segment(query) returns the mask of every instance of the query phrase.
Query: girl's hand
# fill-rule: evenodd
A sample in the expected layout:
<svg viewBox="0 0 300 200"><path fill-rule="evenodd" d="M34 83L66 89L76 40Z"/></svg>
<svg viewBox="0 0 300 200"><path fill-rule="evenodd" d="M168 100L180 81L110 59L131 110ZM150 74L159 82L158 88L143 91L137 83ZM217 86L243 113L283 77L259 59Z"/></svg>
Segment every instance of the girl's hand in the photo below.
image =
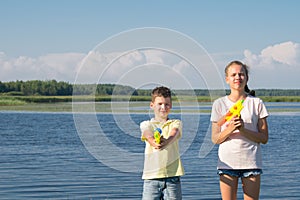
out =
<svg viewBox="0 0 300 200"><path fill-rule="evenodd" d="M244 126L244 122L242 118L238 117L234 119L234 123L237 129L243 128Z"/></svg>
<svg viewBox="0 0 300 200"><path fill-rule="evenodd" d="M238 129L244 128L244 123L242 119L242 118L235 116L237 117L233 117L231 121L229 122L228 127L229 128L231 132L233 132Z"/></svg>

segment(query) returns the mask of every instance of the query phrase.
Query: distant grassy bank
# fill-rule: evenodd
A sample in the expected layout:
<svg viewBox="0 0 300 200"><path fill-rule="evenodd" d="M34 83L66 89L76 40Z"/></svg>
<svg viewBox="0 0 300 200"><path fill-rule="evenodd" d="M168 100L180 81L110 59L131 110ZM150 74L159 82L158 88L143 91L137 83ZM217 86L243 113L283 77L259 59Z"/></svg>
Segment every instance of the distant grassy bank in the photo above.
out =
<svg viewBox="0 0 300 200"><path fill-rule="evenodd" d="M85 96L0 96L0 106L7 105L18 105L30 103L52 103L73 102L71 101L80 102L89 102L93 101L97 102L124 101L150 101L152 97L148 96L129 96L123 95L125 96L119 95L111 96L107 95L99 96L90 96ZM300 96L258 96L265 102L300 102ZM174 97L172 101L178 101L178 98L180 98L180 101L195 101L195 96L186 96L182 95L179 97ZM214 100L209 96L197 96L197 102L211 102Z"/></svg>
<svg viewBox="0 0 300 200"><path fill-rule="evenodd" d="M86 95L88 96L0 96L0 106L5 105L14 105L14 101L17 105L31 103L50 103L75 102L128 102L145 101L149 102L152 98L149 96L129 96L123 95L111 96L107 95L99 96L90 96ZM202 102L211 102L211 98L207 96L199 96L201 97L197 97L197 101ZM191 96L181 96L179 101L195 101L195 97ZM177 97L173 97L173 101L177 101Z"/></svg>
<svg viewBox="0 0 300 200"><path fill-rule="evenodd" d="M149 106L149 101L152 99L148 96L107 96L73 96L75 97L69 96L0 96L0 110L21 111L29 111L52 112L71 112L73 108L72 106L72 102L76 102L80 104L83 111L110 112L114 111L119 112L126 112L126 109L132 110L135 112L145 112L145 109L141 109ZM261 96L260 98L265 102L300 102L300 96ZM180 102L175 96L173 102L175 106L182 106L182 102L188 106L195 105L195 97L191 96L180 96ZM210 105L213 100L208 96L198 96L197 99L200 105ZM95 104L95 108L91 108L91 102L98 102ZM200 109L202 110L198 112L210 112L210 110ZM190 109L187 109L187 112L194 112ZM181 110L175 112L181 112Z"/></svg>

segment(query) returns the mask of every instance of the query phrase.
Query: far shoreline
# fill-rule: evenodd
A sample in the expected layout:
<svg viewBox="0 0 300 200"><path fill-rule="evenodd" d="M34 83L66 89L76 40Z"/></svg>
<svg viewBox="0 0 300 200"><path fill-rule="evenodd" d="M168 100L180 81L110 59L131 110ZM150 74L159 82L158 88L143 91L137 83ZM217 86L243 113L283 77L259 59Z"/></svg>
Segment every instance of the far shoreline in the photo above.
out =
<svg viewBox="0 0 300 200"><path fill-rule="evenodd" d="M0 112L35 112L68 113L96 113L111 114L109 113L118 114L149 114L151 111L149 107L149 101L117 101L93 102L89 101L87 102L69 102L47 103L27 103L19 105L0 105ZM191 102L188 101L184 102L174 102L173 105L172 113L177 114L210 114L212 102ZM300 113L300 102L265 102L268 110L271 114L290 113Z"/></svg>

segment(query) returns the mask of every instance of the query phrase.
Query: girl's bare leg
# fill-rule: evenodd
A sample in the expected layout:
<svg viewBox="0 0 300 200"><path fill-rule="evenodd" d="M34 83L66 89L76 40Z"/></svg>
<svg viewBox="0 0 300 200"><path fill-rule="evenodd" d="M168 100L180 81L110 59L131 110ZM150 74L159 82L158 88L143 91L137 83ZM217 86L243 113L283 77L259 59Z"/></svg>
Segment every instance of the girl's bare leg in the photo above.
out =
<svg viewBox="0 0 300 200"><path fill-rule="evenodd" d="M244 200L257 200L259 199L260 185L260 175L256 175L258 176L253 176L245 178L242 178L242 185L244 193Z"/></svg>
<svg viewBox="0 0 300 200"><path fill-rule="evenodd" d="M227 175L221 175L220 178L220 188L222 196L222 200L236 200L237 196L238 181L238 177L235 177Z"/></svg>

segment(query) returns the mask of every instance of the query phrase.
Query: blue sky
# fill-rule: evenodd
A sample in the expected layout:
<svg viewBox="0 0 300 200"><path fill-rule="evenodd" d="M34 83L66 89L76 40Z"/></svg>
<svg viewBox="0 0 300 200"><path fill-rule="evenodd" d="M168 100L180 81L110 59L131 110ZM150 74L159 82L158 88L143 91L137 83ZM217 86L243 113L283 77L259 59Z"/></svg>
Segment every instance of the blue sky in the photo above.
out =
<svg viewBox="0 0 300 200"><path fill-rule="evenodd" d="M31 0L22 1L18 0L0 0L0 24L1 28L0 47L0 81L6 81L38 79L43 80L52 79L73 82L80 71L80 63L100 43L125 31L146 27L158 27L173 30L189 37L202 46L213 60L222 77L225 65L232 60L241 60L250 66L250 75L249 86L255 88L299 88L300 84L299 78L300 66L300 26L299 15L300 2L291 0L285 1L219 1L215 0L185 1L144 1L130 0L126 1L104 0L93 1L89 0L84 1L60 0L45 1ZM191 81L191 87L198 88L206 87L196 81L186 73L185 78ZM111 79L112 75L105 75L105 82L117 82L122 74L117 74ZM138 58L131 55L129 72L134 66ZM151 57L149 52L138 52L137 56ZM162 60L160 64L166 65L171 60ZM164 55L162 59L174 59ZM140 87L142 83L139 83L133 87ZM210 79L215 77L206 77L203 79ZM181 87L177 85L173 87Z"/></svg>

